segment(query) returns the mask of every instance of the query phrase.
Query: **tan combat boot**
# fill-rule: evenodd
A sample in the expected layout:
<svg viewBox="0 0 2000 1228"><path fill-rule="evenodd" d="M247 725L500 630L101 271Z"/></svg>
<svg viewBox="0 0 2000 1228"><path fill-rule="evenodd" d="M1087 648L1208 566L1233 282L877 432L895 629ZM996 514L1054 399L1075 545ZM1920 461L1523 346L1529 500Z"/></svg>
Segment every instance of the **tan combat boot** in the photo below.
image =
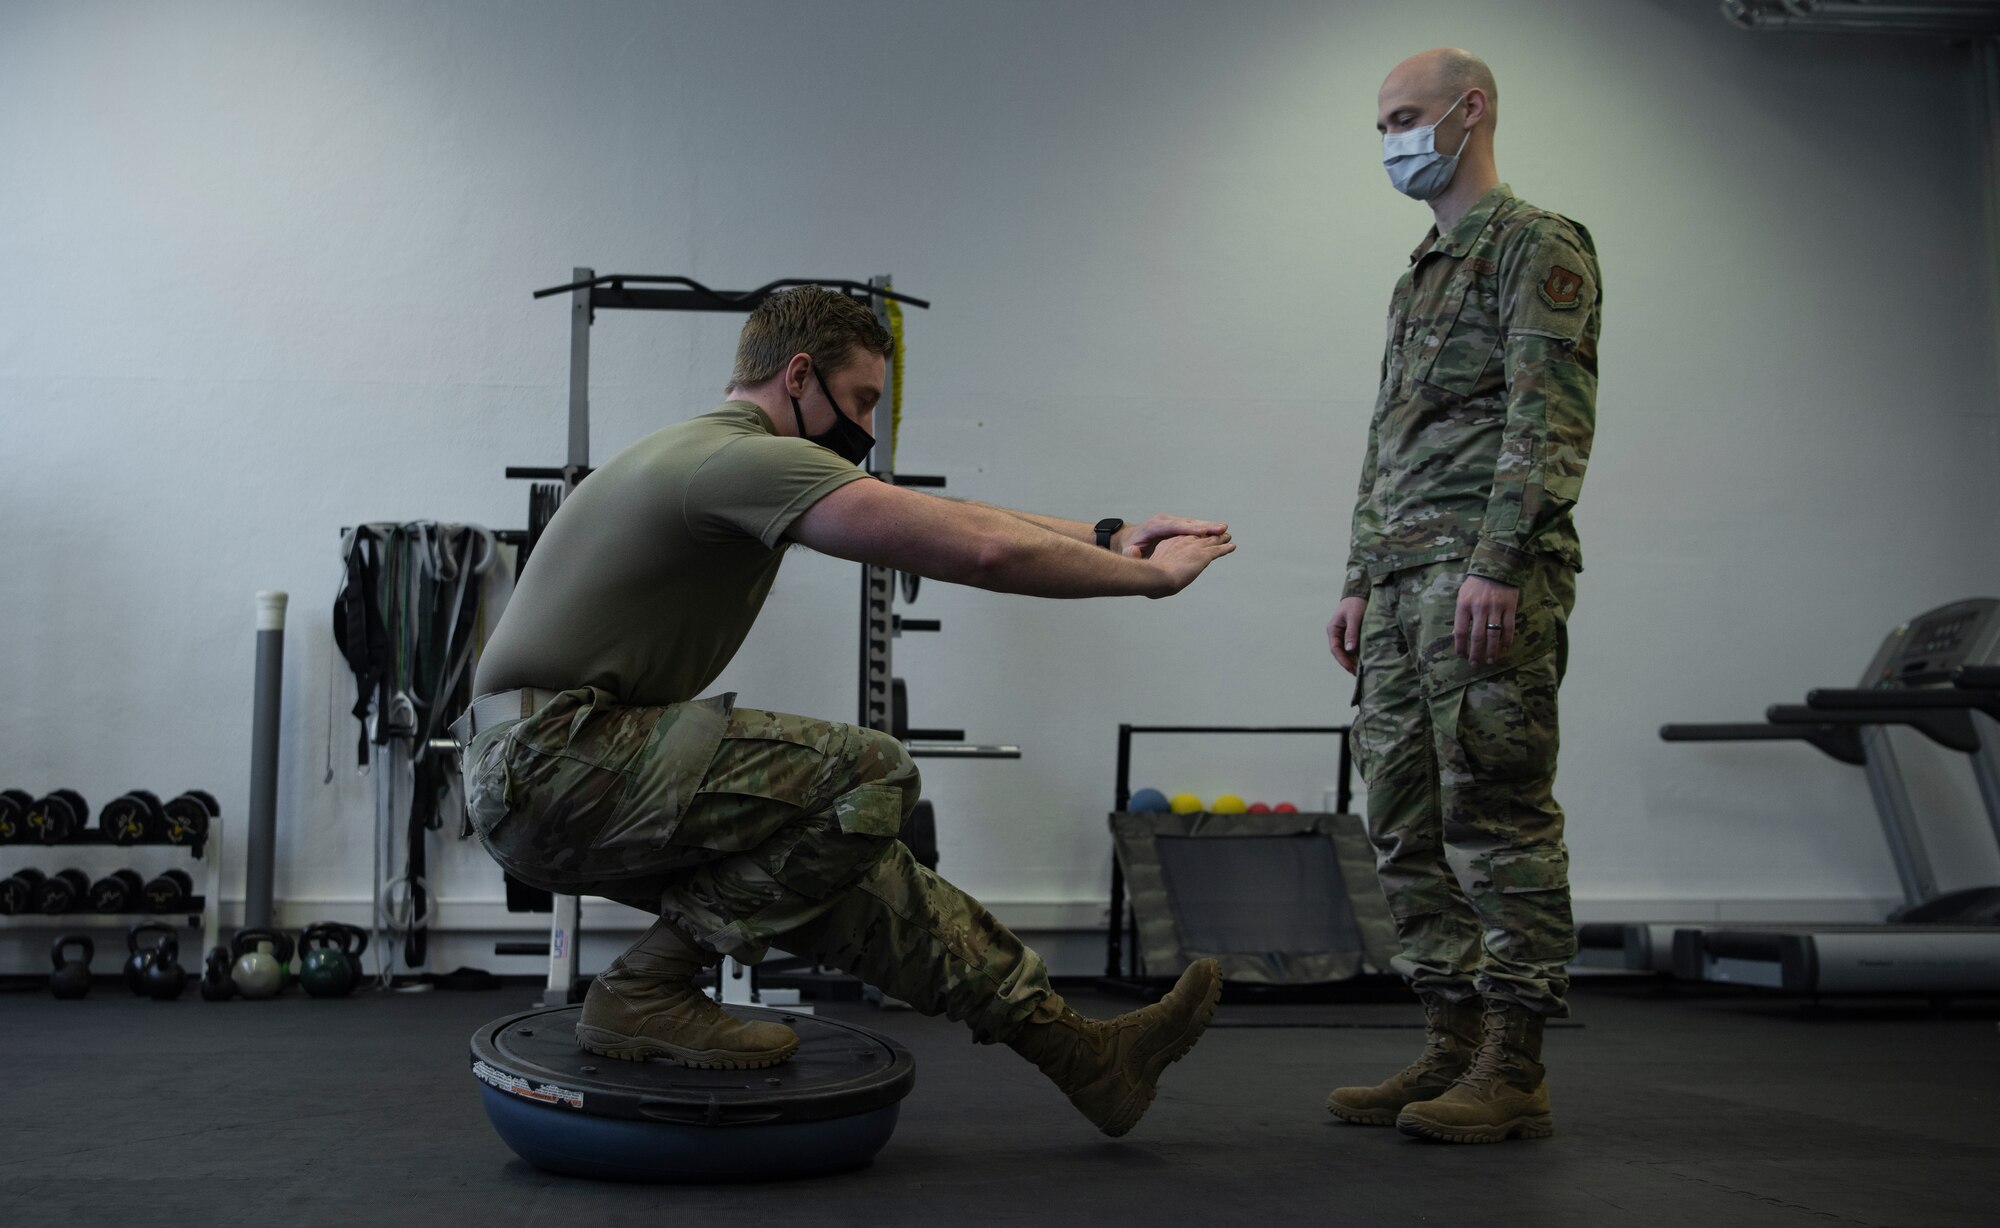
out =
<svg viewBox="0 0 2000 1228"><path fill-rule="evenodd" d="M1053 1022L1031 1022L1007 1044L1053 1080L1074 1106L1106 1134L1115 1137L1129 1132L1153 1101L1156 1083L1165 1067L1185 1055L1200 1037L1213 1016L1222 989L1219 963L1207 958L1190 966L1162 1001L1106 1022L1086 1019L1064 1005Z"/></svg>
<svg viewBox="0 0 2000 1228"><path fill-rule="evenodd" d="M800 1043L795 1032L778 1023L732 1019L691 982L713 960L663 920L591 982L576 1030L577 1042L588 1051L616 1059L640 1061L659 1056L689 1067L708 1069L750 1069L772 1066L791 1058Z"/></svg>
<svg viewBox="0 0 2000 1228"><path fill-rule="evenodd" d="M1544 1017L1516 1002L1489 998L1483 1017L1483 1038L1471 1065L1450 1089L1435 1098L1410 1105L1400 1113L1396 1125L1404 1134L1436 1141L1470 1143L1497 1142L1513 1138L1545 1138L1553 1134L1552 1109L1540 1060Z"/></svg>
<svg viewBox="0 0 2000 1228"><path fill-rule="evenodd" d="M1426 1019L1425 1047L1416 1061L1373 1087L1343 1087L1333 1090L1326 1103L1330 1112L1346 1121L1364 1125L1396 1125L1399 1114L1407 1105L1441 1096L1469 1066L1480 1043L1481 1001L1476 995L1455 1003L1434 995L1420 995Z"/></svg>

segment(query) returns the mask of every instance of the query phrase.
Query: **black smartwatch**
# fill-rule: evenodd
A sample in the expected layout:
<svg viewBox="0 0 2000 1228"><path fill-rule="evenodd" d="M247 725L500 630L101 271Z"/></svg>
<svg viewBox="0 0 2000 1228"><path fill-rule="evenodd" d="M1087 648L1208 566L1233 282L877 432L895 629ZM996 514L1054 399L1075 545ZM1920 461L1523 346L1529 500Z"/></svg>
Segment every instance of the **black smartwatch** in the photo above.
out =
<svg viewBox="0 0 2000 1228"><path fill-rule="evenodd" d="M1102 548L1110 549L1112 536L1126 525L1122 519L1111 517L1099 521L1093 526L1097 545Z"/></svg>

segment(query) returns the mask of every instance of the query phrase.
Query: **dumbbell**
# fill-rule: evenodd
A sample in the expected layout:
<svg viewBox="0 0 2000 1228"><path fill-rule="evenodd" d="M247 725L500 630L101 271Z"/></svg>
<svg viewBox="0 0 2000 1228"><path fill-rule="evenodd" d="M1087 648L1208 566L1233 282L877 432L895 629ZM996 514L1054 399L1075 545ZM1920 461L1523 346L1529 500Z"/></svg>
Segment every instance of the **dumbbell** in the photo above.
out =
<svg viewBox="0 0 2000 1228"><path fill-rule="evenodd" d="M114 844L124 846L161 839L167 822L165 811L157 795L147 790L130 791L104 806L99 815L98 826L103 835Z"/></svg>
<svg viewBox="0 0 2000 1228"><path fill-rule="evenodd" d="M163 826L160 834L168 843L181 846L200 846L205 842L210 820L220 815L219 805L213 795L205 791L190 789L165 804Z"/></svg>
<svg viewBox="0 0 2000 1228"><path fill-rule="evenodd" d="M54 844L71 840L82 830L90 815L89 806L81 795L70 789L59 789L31 802L26 820L31 839L44 844Z"/></svg>
<svg viewBox="0 0 2000 1228"><path fill-rule="evenodd" d="M25 843L31 839L26 823L27 814L34 800L32 795L21 789L8 789L0 792L0 844Z"/></svg>
<svg viewBox="0 0 2000 1228"><path fill-rule="evenodd" d="M186 871L178 869L168 869L143 885L143 893L146 905L154 912L173 912L188 906L189 901L193 894L193 881Z"/></svg>
<svg viewBox="0 0 2000 1228"><path fill-rule="evenodd" d="M88 902L91 883L86 874L79 869L69 868L45 879L34 887L31 904L34 910L47 915L60 915L74 911Z"/></svg>
<svg viewBox="0 0 2000 1228"><path fill-rule="evenodd" d="M96 912L110 914L144 911L145 881L135 870L119 869L91 884L89 892L90 905Z"/></svg>
<svg viewBox="0 0 2000 1228"><path fill-rule="evenodd" d="M32 868L23 868L0 882L0 915L18 915L28 912L33 907L34 891L46 878L42 871Z"/></svg>

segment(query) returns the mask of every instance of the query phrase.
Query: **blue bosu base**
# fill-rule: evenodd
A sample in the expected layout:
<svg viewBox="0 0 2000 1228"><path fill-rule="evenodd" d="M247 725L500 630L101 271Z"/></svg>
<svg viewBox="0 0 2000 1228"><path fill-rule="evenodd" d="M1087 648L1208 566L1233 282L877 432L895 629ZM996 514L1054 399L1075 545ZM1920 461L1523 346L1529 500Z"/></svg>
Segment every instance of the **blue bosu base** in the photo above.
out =
<svg viewBox="0 0 2000 1228"><path fill-rule="evenodd" d="M487 1116L503 1140L523 1159L543 1170L592 1179L647 1182L717 1182L774 1180L825 1174L866 1166L889 1140L897 1123L900 1101L914 1085L914 1061L907 1052L887 1039L854 1025L752 1007L736 1013L782 1021L800 1032L801 1050L789 1063L758 1071L692 1070L663 1060L634 1063L596 1056L577 1047L573 1032L580 1007L528 1011L487 1025L472 1040L472 1063Z"/></svg>
<svg viewBox="0 0 2000 1228"><path fill-rule="evenodd" d="M894 1104L852 1117L828 1121L721 1127L589 1117L569 1110L540 1106L482 1084L480 1090L489 1120L505 1142L521 1157L538 1168L565 1175L603 1180L651 1182L706 1182L759 1181L827 1174L867 1166L892 1136L900 1109Z"/></svg>

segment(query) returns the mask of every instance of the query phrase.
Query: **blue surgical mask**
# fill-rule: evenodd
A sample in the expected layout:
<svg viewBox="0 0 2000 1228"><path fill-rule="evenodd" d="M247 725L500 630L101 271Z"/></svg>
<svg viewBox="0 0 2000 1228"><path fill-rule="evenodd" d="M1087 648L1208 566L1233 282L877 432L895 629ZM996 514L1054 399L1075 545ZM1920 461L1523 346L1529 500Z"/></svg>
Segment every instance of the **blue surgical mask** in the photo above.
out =
<svg viewBox="0 0 2000 1228"><path fill-rule="evenodd" d="M1421 201L1428 201L1441 194L1450 184L1470 133L1468 128L1457 152L1452 155L1443 155L1435 148L1435 132L1437 125L1463 102L1466 95L1462 94L1437 122L1400 133L1383 134L1383 162L1393 185L1399 192Z"/></svg>

